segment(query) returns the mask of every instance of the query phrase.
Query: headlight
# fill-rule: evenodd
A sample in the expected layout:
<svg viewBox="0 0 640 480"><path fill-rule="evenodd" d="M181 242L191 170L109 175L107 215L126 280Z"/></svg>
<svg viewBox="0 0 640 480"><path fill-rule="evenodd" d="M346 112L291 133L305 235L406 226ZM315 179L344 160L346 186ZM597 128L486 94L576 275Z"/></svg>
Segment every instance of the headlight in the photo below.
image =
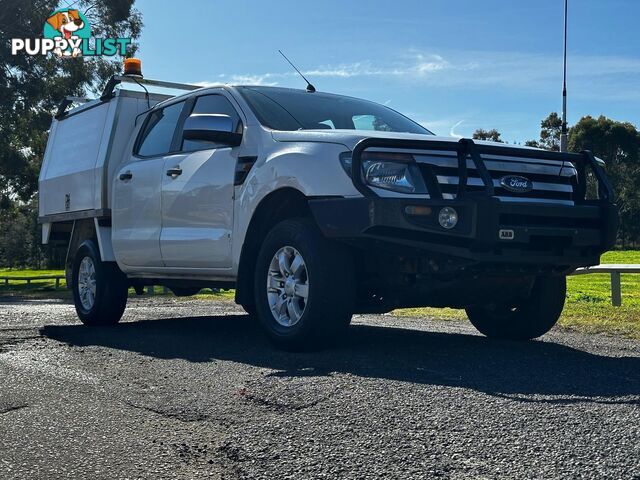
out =
<svg viewBox="0 0 640 480"><path fill-rule="evenodd" d="M384 152L377 152L373 153L365 153L362 157L362 168L364 181L369 185L375 187L403 193L424 194L428 193L424 182L422 176L411 155L401 154L388 154ZM352 172L352 160L350 154L341 154L340 159L343 167L349 176Z"/></svg>

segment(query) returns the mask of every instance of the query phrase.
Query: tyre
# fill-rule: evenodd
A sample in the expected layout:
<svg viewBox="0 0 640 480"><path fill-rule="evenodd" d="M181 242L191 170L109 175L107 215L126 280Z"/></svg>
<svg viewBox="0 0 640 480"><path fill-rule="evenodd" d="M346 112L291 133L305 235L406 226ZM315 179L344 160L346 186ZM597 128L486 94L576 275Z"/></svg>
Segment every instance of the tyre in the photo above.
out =
<svg viewBox="0 0 640 480"><path fill-rule="evenodd" d="M87 240L82 243L77 251L73 264L72 274L73 282L73 296L77 315L85 325L108 325L117 323L121 318L127 303L128 284L126 276L122 273L114 262L102 262L95 241Z"/></svg>
<svg viewBox="0 0 640 480"><path fill-rule="evenodd" d="M353 260L344 246L328 241L311 220L301 218L283 221L272 228L266 237L258 255L254 280L254 292L256 313L270 338L281 348L289 350L305 350L325 346L342 336L351 321L355 294Z"/></svg>
<svg viewBox="0 0 640 480"><path fill-rule="evenodd" d="M250 303L252 304L244 304L240 305L250 317L256 317L257 313L256 308L254 303Z"/></svg>
<svg viewBox="0 0 640 480"><path fill-rule="evenodd" d="M555 277L540 277L536 278L529 297L500 304L496 303L470 307L466 309L467 316L476 329L487 337L514 340L529 340L544 335L556 324L563 310L566 294L566 277L562 276Z"/></svg>

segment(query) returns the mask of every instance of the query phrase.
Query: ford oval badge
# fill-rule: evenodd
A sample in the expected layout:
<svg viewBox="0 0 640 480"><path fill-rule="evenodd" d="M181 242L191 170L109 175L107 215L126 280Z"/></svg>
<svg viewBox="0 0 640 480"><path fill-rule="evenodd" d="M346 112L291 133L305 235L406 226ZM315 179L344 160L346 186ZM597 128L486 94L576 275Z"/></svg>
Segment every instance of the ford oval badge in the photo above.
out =
<svg viewBox="0 0 640 480"><path fill-rule="evenodd" d="M525 193L531 191L533 188L533 182L525 177L514 175L510 175L500 178L500 185L505 189L511 192L518 193Z"/></svg>

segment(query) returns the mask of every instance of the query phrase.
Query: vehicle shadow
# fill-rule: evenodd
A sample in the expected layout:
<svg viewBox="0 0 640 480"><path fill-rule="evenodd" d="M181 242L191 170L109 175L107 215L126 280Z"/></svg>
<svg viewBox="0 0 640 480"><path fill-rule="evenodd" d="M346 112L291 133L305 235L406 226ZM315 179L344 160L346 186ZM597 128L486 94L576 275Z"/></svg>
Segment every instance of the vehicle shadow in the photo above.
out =
<svg viewBox="0 0 640 480"><path fill-rule="evenodd" d="M149 320L124 323L114 327L87 327L80 325L49 325L41 329L41 335L75 346L99 346L135 352L147 356L163 359L183 359L193 362L227 360L275 370L274 376L322 376L340 373L414 383L461 387L524 402L540 402L561 403L588 402L640 404L640 357L612 357L594 354L563 345L538 341L522 343L490 340L480 336L433 332L387 327L353 325L341 345L325 351L306 353L290 353L277 350L266 339L255 320L246 315L225 315Z"/></svg>

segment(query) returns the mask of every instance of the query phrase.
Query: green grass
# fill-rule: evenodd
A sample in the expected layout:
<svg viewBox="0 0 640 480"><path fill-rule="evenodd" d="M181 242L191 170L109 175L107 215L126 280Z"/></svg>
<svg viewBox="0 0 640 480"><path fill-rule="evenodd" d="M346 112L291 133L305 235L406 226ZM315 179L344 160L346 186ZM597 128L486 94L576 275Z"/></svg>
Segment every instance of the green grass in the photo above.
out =
<svg viewBox="0 0 640 480"><path fill-rule="evenodd" d="M610 277L607 273L568 277L568 289L566 306L559 324L563 327L584 332L595 333L617 334L640 339L640 274L622 274L622 307L611 306ZM18 283L11 282L8 287L0 281L0 294L43 297L70 297L64 280L61 281L61 289L56 291L54 281L43 280L34 282L29 286L22 282ZM464 310L427 308L413 308L393 311L396 316L428 317L444 320L467 319ZM640 264L640 250L607 252L601 259L601 263ZM50 275L65 275L63 270L34 270L0 269L0 277L8 276L12 277ZM197 296L184 298L194 298L202 300L233 300L234 290L215 292L204 288ZM155 287L154 291L157 295L162 293L161 287ZM135 295L131 289L130 295Z"/></svg>
<svg viewBox="0 0 640 480"><path fill-rule="evenodd" d="M60 281L60 288L55 290L55 279L33 281L27 286L26 281L10 280L9 284L5 285L4 280L0 280L0 295L11 296L17 296L31 298L71 298L71 292L66 289L66 282L63 277ZM54 275L60 275L64 277L64 270L45 270L23 269L12 269L0 268L0 279L7 277L15 278ZM234 291L229 290L216 292L209 289L203 289L200 293L193 297L180 297L178 298L218 299L233 300L234 296ZM163 289L159 286L154 286L154 294L159 295L163 294ZM135 296L135 291L130 288L129 293L130 296ZM145 293L148 291L145 286ZM168 295L172 295L169 291Z"/></svg>
<svg viewBox="0 0 640 480"><path fill-rule="evenodd" d="M623 306L614 308L611 304L610 274L590 274L568 277L567 300L559 325L569 329L591 333L617 334L640 339L640 274L621 274L622 300ZM428 308L413 308L393 311L398 316L427 317L445 320L460 319L466 319L465 310ZM601 259L601 263L640 264L640 251L615 251L606 253Z"/></svg>
<svg viewBox="0 0 640 480"><path fill-rule="evenodd" d="M16 269L0 268L0 277L18 277L29 276L52 275L60 275L64 276L65 273L64 270L45 270L23 269Z"/></svg>
<svg viewBox="0 0 640 480"><path fill-rule="evenodd" d="M3 277L9 277L13 278L22 277L28 277L52 275L60 275L64 277L64 270L45 270L23 269L12 269L0 268L0 294L9 294L17 292L37 295L38 293L55 291L55 279L32 281L28 286L26 282L15 280L10 280L9 284L5 285ZM66 282L63 277L60 281L60 292L66 288Z"/></svg>
<svg viewBox="0 0 640 480"><path fill-rule="evenodd" d="M568 277L568 289L566 306L560 321L560 325L577 330L595 333L603 333L620 334L634 338L640 338L640 274L621 274L622 307L613 307L611 303L610 274L592 274ZM640 264L640 251L616 251L605 253L600 263Z"/></svg>
<svg viewBox="0 0 640 480"><path fill-rule="evenodd" d="M204 299L204 300L211 299L215 299L234 300L235 296L235 290L223 290L216 292L208 289L204 289L198 294L191 298ZM189 298L191 297L187 297L185 298Z"/></svg>
<svg viewBox="0 0 640 480"><path fill-rule="evenodd" d="M604 254L601 258L601 263L614 264L640 264L640 250L628 250L624 251L611 251Z"/></svg>

